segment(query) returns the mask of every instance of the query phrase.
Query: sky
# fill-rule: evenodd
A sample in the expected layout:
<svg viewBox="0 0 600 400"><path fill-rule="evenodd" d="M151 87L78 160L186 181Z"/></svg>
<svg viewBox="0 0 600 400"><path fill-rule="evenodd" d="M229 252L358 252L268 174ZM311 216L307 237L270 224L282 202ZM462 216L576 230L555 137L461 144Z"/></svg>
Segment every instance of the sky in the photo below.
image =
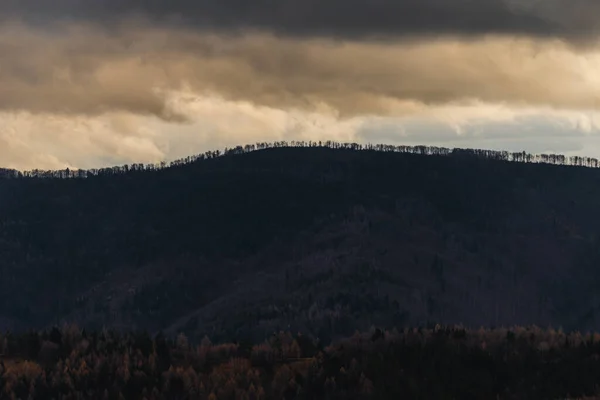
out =
<svg viewBox="0 0 600 400"><path fill-rule="evenodd" d="M81 0L0 0L0 168L33 169L92 168L130 163L167 161L206 151L262 141L321 140L479 148L600 157L600 2L596 0Z"/></svg>

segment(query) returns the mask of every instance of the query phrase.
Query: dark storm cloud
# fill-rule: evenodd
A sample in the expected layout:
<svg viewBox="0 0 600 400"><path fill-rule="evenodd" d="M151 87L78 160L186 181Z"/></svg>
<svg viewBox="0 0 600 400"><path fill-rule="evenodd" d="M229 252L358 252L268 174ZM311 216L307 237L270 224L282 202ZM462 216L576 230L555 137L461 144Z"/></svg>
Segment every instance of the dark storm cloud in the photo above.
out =
<svg viewBox="0 0 600 400"><path fill-rule="evenodd" d="M352 38L375 35L390 36L420 36L448 34L465 35L494 34L508 34L562 37L569 39L591 38L598 33L600 8L598 0L244 0L57 0L3 0L0 4L0 15L42 21L50 19L82 19L106 23L133 15L167 22L173 18L184 21L198 29L223 30L254 28L292 35L322 35Z"/></svg>

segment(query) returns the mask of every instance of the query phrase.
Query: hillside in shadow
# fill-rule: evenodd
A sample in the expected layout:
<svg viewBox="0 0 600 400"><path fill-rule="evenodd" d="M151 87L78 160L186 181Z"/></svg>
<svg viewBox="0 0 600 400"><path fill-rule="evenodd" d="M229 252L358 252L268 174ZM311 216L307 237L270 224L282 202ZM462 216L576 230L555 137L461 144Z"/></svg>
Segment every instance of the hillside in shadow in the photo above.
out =
<svg viewBox="0 0 600 400"><path fill-rule="evenodd" d="M600 234L600 172L596 159L476 150L453 150L429 147L283 142L253 145L204 154L163 165L134 165L87 171L0 171L0 329L42 328L67 321L91 328L139 329L170 334L183 332L193 341L208 335L215 340L247 339L257 341L280 329L303 333L326 342L375 325L392 329L434 323L450 324L461 323L471 327L533 324L583 330L600 329Z"/></svg>

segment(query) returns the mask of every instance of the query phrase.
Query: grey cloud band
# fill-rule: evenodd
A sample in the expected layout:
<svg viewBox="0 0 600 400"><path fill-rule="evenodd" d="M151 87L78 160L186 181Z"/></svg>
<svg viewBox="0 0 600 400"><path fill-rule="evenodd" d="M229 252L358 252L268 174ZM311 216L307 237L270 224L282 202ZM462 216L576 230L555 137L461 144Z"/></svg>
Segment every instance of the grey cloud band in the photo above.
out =
<svg viewBox="0 0 600 400"><path fill-rule="evenodd" d="M501 34L560 37L572 40L588 40L597 36L599 24L600 4L597 0L92 0L88 1L72 0L61 0L50 2L46 0L5 0L0 3L0 15L11 18L20 18L40 22L59 19L84 20L107 24L135 15L167 23L175 18L178 22L199 30L219 30L259 29L286 35L342 37L355 39L366 36L420 36L454 34L461 35Z"/></svg>

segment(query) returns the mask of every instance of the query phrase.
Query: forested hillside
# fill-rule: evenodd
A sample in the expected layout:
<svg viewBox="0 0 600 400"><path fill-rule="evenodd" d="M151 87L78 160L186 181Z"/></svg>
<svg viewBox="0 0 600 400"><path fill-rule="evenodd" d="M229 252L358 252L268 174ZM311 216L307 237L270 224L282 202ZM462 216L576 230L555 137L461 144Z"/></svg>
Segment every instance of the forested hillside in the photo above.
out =
<svg viewBox="0 0 600 400"><path fill-rule="evenodd" d="M597 159L520 153L400 146L285 142L253 145L188 158L166 165L135 165L88 171L2 171L0 194L0 328L17 330L46 327L70 321L87 328L141 329L169 334L183 332L194 342L207 335L214 340L262 340L274 331L283 329L320 339L323 343L375 325L387 328L423 325L429 322L477 326L522 325L561 326L565 329L600 329L600 268L600 172Z"/></svg>
<svg viewBox="0 0 600 400"><path fill-rule="evenodd" d="M0 335L0 399L26 399L39 400L66 398L107 399L273 400L290 399L478 399L599 399L600 395L598 384L600 345L598 334L565 333L561 331L519 327L512 329L470 330L459 327L442 327L385 331L376 329L337 341L329 346L320 346L304 336L280 332L255 345L241 342L215 344L205 337L198 345L191 344L183 334L175 340L159 335L152 337L145 333L121 333L108 330L89 332L67 325L64 329L18 335Z"/></svg>

